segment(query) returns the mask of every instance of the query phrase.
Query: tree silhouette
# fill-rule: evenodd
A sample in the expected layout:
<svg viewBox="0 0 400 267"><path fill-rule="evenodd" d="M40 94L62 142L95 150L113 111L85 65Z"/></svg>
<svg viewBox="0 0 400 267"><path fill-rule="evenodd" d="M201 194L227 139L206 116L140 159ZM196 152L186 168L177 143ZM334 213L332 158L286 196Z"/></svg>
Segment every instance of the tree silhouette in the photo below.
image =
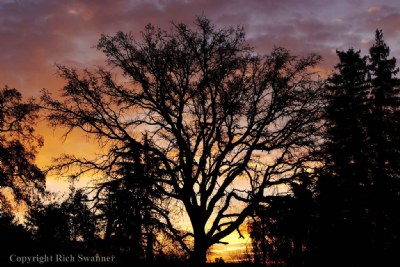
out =
<svg viewBox="0 0 400 267"><path fill-rule="evenodd" d="M30 231L33 233L34 239L39 241L43 244L45 248L49 249L53 248L61 243L66 243L70 241L70 230L69 219L68 215L64 211L58 203L42 204L37 203L35 207L30 210L27 218Z"/></svg>
<svg viewBox="0 0 400 267"><path fill-rule="evenodd" d="M399 88L400 82L395 76L398 72L395 58L389 58L389 54L390 50L383 40L383 35L382 31L376 30L375 43L370 50L369 65L371 76L371 111L368 127L372 145L373 145L373 152L371 158L375 166L373 171L374 181L377 187L387 187L388 179L394 178L398 175L399 157L398 135L399 127L399 109L400 103Z"/></svg>
<svg viewBox="0 0 400 267"><path fill-rule="evenodd" d="M73 189L66 200L62 201L51 201L47 203L46 199L42 199L34 203L31 207L26 217L26 224L28 229L32 234L33 239L39 247L31 250L43 253L56 253L89 252L95 248L96 232L96 221L95 214L91 212L89 208L86 204L87 198L82 191Z"/></svg>
<svg viewBox="0 0 400 267"><path fill-rule="evenodd" d="M268 263L285 263L285 266L309 266L309 254L312 250L311 235L316 223L316 206L315 199L313 195L314 189L314 177L309 173L303 171L290 185L290 193L282 196L278 196L266 206L260 206L256 209L249 226L249 230L252 241L254 256L254 263L266 265Z"/></svg>
<svg viewBox="0 0 400 267"><path fill-rule="evenodd" d="M399 143L399 81L395 76L398 71L395 58L389 58L389 48L383 40L382 31L376 30L375 43L371 48L369 57L361 57L360 52L350 49L346 52L338 52L340 63L336 66L337 72L328 81L329 96L327 110L327 129L324 155L325 159L324 169L318 181L318 201L320 205L320 239L316 243L323 262L327 258L334 258L336 264L346 259L347 265L380 264L391 261L396 257L394 252L399 246L399 214L396 210L399 204Z"/></svg>
<svg viewBox="0 0 400 267"><path fill-rule="evenodd" d="M112 74L101 68L95 73L85 71L84 75L79 75L75 70L59 66L60 75L69 83L62 90L63 98L58 101L45 92L43 99L49 112L48 118L53 125L67 127L67 134L74 129L80 129L109 148L108 152L97 161L87 161L68 156L59 162L61 167L76 163L89 169L108 171L112 169L120 158L120 151L134 152L138 150L149 151L161 161L158 167L162 175L155 177L159 190L174 201L174 209L159 213L170 233L190 255L193 266L204 265L208 248L239 228L260 202L269 201L270 188L290 181L309 159L307 151L313 147L321 109L319 99L321 93L320 84L309 69L317 63L321 57L314 55L298 59L283 48L275 48L270 55L258 56L245 43L244 31L240 28L218 29L205 18L198 18L194 29L184 24L176 25L168 32L147 25L140 42L135 40L131 35L120 32L113 36L102 36L97 47L106 54L109 64L123 71L126 83L119 84L112 79ZM190 219L191 231L180 231L179 224L171 215L182 210ZM140 132L145 132L146 138L140 137Z"/></svg>
<svg viewBox="0 0 400 267"><path fill-rule="evenodd" d="M371 198L373 205L370 214L370 220L374 221L372 240L372 247L376 254L379 254L379 258L389 260L390 257L396 257L393 252L397 250L400 244L400 232L398 226L400 222L400 216L396 207L400 205L399 198L400 186L399 181L400 167L400 141L399 137L400 127L400 83L396 75L399 69L396 66L396 58L389 58L391 51L383 39L383 34L381 30L377 30L375 36L375 42L370 49L369 66L371 78L371 98L370 96L371 108L367 124L371 149L369 154L369 159L372 164L370 173L372 178Z"/></svg>
<svg viewBox="0 0 400 267"><path fill-rule="evenodd" d="M133 262L144 261L148 262L154 260L154 247L156 235L163 227L158 218L156 211L161 210L162 197L157 190L154 177L158 177L158 162L147 152L143 151L123 152L121 161L117 163L116 175L115 179L102 183L100 188L95 187L96 196L94 200L94 205L98 210L105 229L105 244L120 260L124 257L124 262L131 261Z"/></svg>
<svg viewBox="0 0 400 267"><path fill-rule="evenodd" d="M38 192L43 192L45 184L44 179L44 175L38 167L34 163L36 149L41 146L43 142L40 136L35 135L33 126L37 117L39 106L31 99L25 102L22 99L22 94L15 89L6 87L0 90L0 185L0 193L4 201L7 199L5 190L12 194L16 201L21 201L30 202L32 197Z"/></svg>
<svg viewBox="0 0 400 267"><path fill-rule="evenodd" d="M15 216L15 210L22 204L30 204L39 194L43 193L45 185L44 175L41 171L34 163L36 149L41 146L43 141L39 136L35 135L33 126L37 118L37 113L39 108L32 99L23 102L21 93L15 89L5 87L0 90L0 225L1 239L6 241L15 240L12 244L7 244L6 248L2 248L0 262L9 262L8 256L12 253L26 253L31 244L31 237L24 227L18 221L18 217Z"/></svg>
<svg viewBox="0 0 400 267"><path fill-rule="evenodd" d="M9 263L9 259L10 255L14 253L23 254L29 253L32 245L30 233L27 231L23 225L17 222L17 220L12 212L11 207L8 209L2 206L0 210L0 240L7 244L2 249L0 255L0 263Z"/></svg>
<svg viewBox="0 0 400 267"><path fill-rule="evenodd" d="M61 208L68 217L68 223L70 228L69 233L69 240L76 242L87 242L86 247L87 247L93 244L96 238L96 218L95 214L91 211L88 205L89 200L87 195L85 195L82 189L77 190L73 188L72 189L69 196L65 201L61 203Z"/></svg>
<svg viewBox="0 0 400 267"><path fill-rule="evenodd" d="M340 61L335 67L337 71L328 81L328 103L326 111L327 130L324 155L325 159L323 172L318 181L318 188L321 220L320 225L321 229L319 242L319 251L316 256L320 256L323 263L330 259L337 264L346 261L350 267L363 257L361 253L365 253L366 236L369 231L365 220L369 206L368 202L369 168L369 163L367 154L370 148L367 142L368 138L366 132L365 121L368 117L368 94L369 90L367 58L360 55L360 51L349 50L345 52L341 51L337 52Z"/></svg>

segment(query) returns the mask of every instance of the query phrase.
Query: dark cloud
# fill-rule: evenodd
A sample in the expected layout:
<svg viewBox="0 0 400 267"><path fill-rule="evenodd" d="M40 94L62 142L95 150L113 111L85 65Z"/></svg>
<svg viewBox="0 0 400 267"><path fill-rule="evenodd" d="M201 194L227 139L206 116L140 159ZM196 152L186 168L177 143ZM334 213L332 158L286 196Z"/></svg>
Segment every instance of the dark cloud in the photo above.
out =
<svg viewBox="0 0 400 267"><path fill-rule="evenodd" d="M304 54L315 51L325 56L328 63L332 64L332 55L336 49L345 49L349 47L359 47L365 49L369 43L365 40L372 39L375 28L384 28L386 39L394 42L392 51L399 52L398 42L400 15L394 1L386 0L377 5L370 1L363 0L349 1L305 0L307 1L287 0L274 1L270 0L222 0L218 1L206 0L195 1L187 0L130 1L126 0L80 1L76 0L58 1L33 0L29 1L0 1L0 81L33 93L42 87L48 87L56 82L54 63L68 64L80 67L86 66L91 67L102 62L103 58L93 47L102 33L113 34L120 30L138 34L148 22L163 27L171 27L167 24L172 21L190 23L198 16L206 16L219 26L241 25L245 27L249 41L258 51L267 52L274 46L284 46L296 53Z"/></svg>

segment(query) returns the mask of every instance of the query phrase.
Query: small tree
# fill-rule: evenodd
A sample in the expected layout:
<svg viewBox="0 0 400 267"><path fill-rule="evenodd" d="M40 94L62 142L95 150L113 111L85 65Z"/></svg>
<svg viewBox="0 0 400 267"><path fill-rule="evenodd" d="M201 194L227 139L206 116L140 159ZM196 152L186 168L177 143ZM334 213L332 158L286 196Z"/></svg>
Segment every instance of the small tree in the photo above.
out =
<svg viewBox="0 0 400 267"><path fill-rule="evenodd" d="M58 203L42 204L37 203L34 208L30 209L27 217L28 223L27 221L28 228L33 234L34 239L40 242L48 248L53 248L58 245L62 243L67 244L70 240L70 230L69 219L68 215L64 211Z"/></svg>
<svg viewBox="0 0 400 267"><path fill-rule="evenodd" d="M155 178L158 188L162 193L175 201L174 210L160 213L171 234L190 255L194 266L204 264L208 248L236 230L259 203L268 200L272 187L287 183L309 159L307 152L314 147L314 135L317 131L320 112L320 84L309 69L319 62L320 56L313 55L299 59L282 48L275 48L270 55L259 56L245 44L244 31L240 28L217 29L208 19L201 18L196 21L196 30L182 24L175 25L170 33L147 25L140 42L135 40L132 36L121 32L114 36L102 36L97 47L107 55L109 64L122 70L127 82L123 85L116 84L110 73L102 69L95 73L87 71L82 78L75 70L59 66L60 75L69 83L63 89L63 98L58 101L45 92L43 99L49 111L48 119L55 126L65 126L70 131L77 128L107 144L110 149L101 162L85 162L86 166L109 171L119 159L119 151L128 151L142 150L150 152L160 159L160 174ZM181 209L190 221L191 229L187 231L180 231L177 222L172 219L171 213ZM68 156L63 163L83 163ZM146 138L141 138L139 132L146 132Z"/></svg>
<svg viewBox="0 0 400 267"><path fill-rule="evenodd" d="M309 173L305 172L298 175L297 179L290 184L290 195L278 196L267 206L260 206L256 209L253 217L249 224L249 230L252 241L254 257L254 263L265 265L269 262L285 262L287 266L308 266L307 256L312 248L310 237L313 229L316 223L315 219L316 211L315 199L313 195L314 187L314 178Z"/></svg>
<svg viewBox="0 0 400 267"><path fill-rule="evenodd" d="M68 219L67 221L69 226L69 240L73 242L82 243L86 243L85 246L90 247L96 239L96 218L95 214L91 211L88 205L89 203L88 196L84 194L82 189L78 190L72 189L70 194L68 198L63 202L62 202L60 207L63 212L67 215Z"/></svg>
<svg viewBox="0 0 400 267"><path fill-rule="evenodd" d="M94 242L96 238L96 225L95 214L91 212L86 203L87 198L82 191L73 189L67 199L61 202L52 200L47 204L44 198L34 203L28 212L26 225L28 229L32 234L33 238L40 247L32 250L38 249L41 253L58 252L88 251L94 248Z"/></svg>
<svg viewBox="0 0 400 267"><path fill-rule="evenodd" d="M0 263L5 265L9 262L9 258L11 254L16 253L23 254L28 253L32 245L30 233L26 230L24 226L18 223L13 213L12 207L8 204L11 204L5 199L3 195L0 195L0 240L3 240L3 242L7 242L7 246L4 246L0 253ZM12 240L14 242L9 242Z"/></svg>
<svg viewBox="0 0 400 267"><path fill-rule="evenodd" d="M157 233L162 231L164 225L161 224L156 212L162 210L162 196L157 189L154 177L158 176L158 161L147 152L143 151L131 151L122 155L122 159L117 165L115 176L113 180L101 183L100 187L95 187L96 196L94 199L94 206L99 212L99 216L103 222L104 226L105 235L104 239L107 247L113 252L122 256L129 257L125 261L129 259L136 261L141 260L151 261L154 260L154 246Z"/></svg>
<svg viewBox="0 0 400 267"><path fill-rule="evenodd" d="M6 87L0 90L0 194L4 194L7 189L17 201L21 200L29 203L38 192L43 192L45 184L45 180L44 175L41 171L34 163L35 156L38 147L42 146L43 142L42 138L35 134L33 126L37 118L37 114L39 107L32 99L24 102L21 93L15 89ZM2 202L8 199L1 195Z"/></svg>

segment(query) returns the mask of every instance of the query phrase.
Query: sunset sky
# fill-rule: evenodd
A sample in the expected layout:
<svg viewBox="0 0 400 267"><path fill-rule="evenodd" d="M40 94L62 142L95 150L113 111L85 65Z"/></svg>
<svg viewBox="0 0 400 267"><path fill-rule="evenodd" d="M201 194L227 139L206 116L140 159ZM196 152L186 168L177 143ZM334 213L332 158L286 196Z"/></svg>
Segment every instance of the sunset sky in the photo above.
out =
<svg viewBox="0 0 400 267"><path fill-rule="evenodd" d="M260 53L267 53L275 46L282 46L289 49L293 54L302 55L312 52L322 55L324 60L320 68L330 70L337 62L335 51L354 47L366 54L374 39L374 31L378 28L383 30L385 40L391 48L392 55L400 59L400 4L398 0L338 0L217 0L159 0L155 1L103 0L67 0L63 1L27 0L0 0L0 87L7 85L18 89L26 96L39 98L42 87L55 92L63 86L64 81L57 77L55 64L61 64L80 69L85 68L92 69L100 65L105 65L103 55L94 48L101 34L111 35L118 31L130 32L140 39L140 32L148 22L165 29L171 28L170 21L192 23L197 16L204 16L220 27L240 25L245 27L248 42ZM42 168L50 163L51 158L66 152L82 155L91 155L96 148L94 144L77 134L73 135L62 144L60 137L62 130L49 129L44 121L38 124L38 133L44 136L45 144L38 156L38 163ZM63 182L58 180L49 182L49 188L53 190L63 187Z"/></svg>
<svg viewBox="0 0 400 267"><path fill-rule="evenodd" d="M131 33L138 37L146 24L150 23L168 29L171 21L178 22L192 23L197 16L206 16L219 26L241 25L245 27L248 42L259 52L266 53L274 46L283 46L298 55L314 52L323 55L323 68L330 69L337 61L335 53L336 49L343 50L352 47L359 49L365 54L373 41L375 28L383 29L385 39L391 48L393 56L400 57L400 3L396 0L373 1L369 0L344 0L340 1L322 0L282 0L278 1L266 0L203 0L199 1L183 0L134 1L122 0L90 0L84 1L72 0L58 1L30 0L0 0L0 86L15 87L27 96L39 97L42 87L52 91L58 91L65 82L56 75L55 64L63 64L80 69L85 68L92 69L99 65L104 65L104 56L94 48L101 34L111 35L120 30ZM38 163L42 166L49 164L51 159L63 152L78 151L83 154L94 149L93 145L75 135L61 146L59 138L61 131L49 130L45 124L41 123L38 130L45 138L45 146L38 156Z"/></svg>

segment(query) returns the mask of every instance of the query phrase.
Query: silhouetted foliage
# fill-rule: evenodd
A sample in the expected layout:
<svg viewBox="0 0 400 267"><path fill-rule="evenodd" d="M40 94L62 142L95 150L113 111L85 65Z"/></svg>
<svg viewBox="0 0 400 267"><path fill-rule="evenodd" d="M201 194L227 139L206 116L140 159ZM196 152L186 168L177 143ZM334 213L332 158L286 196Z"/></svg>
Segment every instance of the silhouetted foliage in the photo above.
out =
<svg viewBox="0 0 400 267"><path fill-rule="evenodd" d="M68 156L58 162L60 168L77 164L81 168L78 174L94 169L110 173L114 170L122 152L146 151L158 158L158 168L162 174L154 177L158 190L173 201L173 209L159 212L166 229L190 256L193 266L205 264L207 249L237 229L260 202L269 202L268 188L289 182L309 160L308 151L314 147L314 134L319 129L320 103L320 83L309 69L319 62L320 56L313 55L302 58L294 57L284 48L276 48L268 55L258 56L245 44L244 31L240 28L218 29L205 18L198 18L194 29L184 24L175 25L169 33L151 26L146 27L141 41L134 40L132 36L121 32L113 36L102 36L97 48L104 52L110 65L121 69L127 81L122 86L116 82L108 71L100 68L95 74L87 71L81 77L74 69L59 66L60 75L68 82L62 92L63 98L58 101L45 92L43 99L49 112L48 118L52 125L67 127L67 133L75 129L80 129L110 150L97 160L86 160ZM192 229L188 231L180 231L175 215L182 211L189 217ZM138 133L145 129L145 138Z"/></svg>
<svg viewBox="0 0 400 267"><path fill-rule="evenodd" d="M44 174L34 163L36 152L43 142L34 132L33 126L38 117L39 106L31 99L24 101L17 90L6 87L0 90L0 240L14 240L18 245L8 244L2 251L0 261L8 262L10 253L62 253L117 256L116 265L153 263L183 266L183 261L190 257L190 266L204 266L208 249L236 230L248 219L248 230L252 240L254 264L277 266L387 266L397 260L400 246L400 82L396 76L399 70L380 29L375 32L375 41L366 57L356 50L337 51L339 60L334 73L324 82L310 70L321 60L319 56L296 57L283 48L274 48L269 55L258 55L246 43L243 28L216 28L208 19L198 18L193 27L175 23L169 32L147 25L140 40L135 40L132 35L120 32L113 36L101 36L97 48L106 55L109 66L120 70L123 76L118 83L110 71L100 68L94 72L86 70L82 73L64 66L58 66L59 75L68 82L58 98L45 91L41 97L51 126L66 128L65 138L76 129L99 142L98 157L89 159L65 155L56 160L51 170L71 178L87 175L100 178L94 186L79 190L72 189L65 201L47 200ZM14 203L28 203L25 223L18 215ZM214 266L230 265L217 256ZM182 223L182 218L190 220L190 228Z"/></svg>
<svg viewBox="0 0 400 267"><path fill-rule="evenodd" d="M23 101L21 93L15 89L4 87L0 92L0 226L1 240L8 244L1 251L1 262L8 262L9 253L18 251L22 253L26 252L30 245L31 236L22 225L18 222L21 219L14 215L19 209L36 200L39 195L43 193L45 185L45 179L44 175L41 171L34 163L35 156L38 147L42 145L42 139L33 132L39 106L31 99ZM15 240L12 244L8 240Z"/></svg>
<svg viewBox="0 0 400 267"><path fill-rule="evenodd" d="M317 255L321 257L320 264L327 258L333 259L332 264L345 262L349 266L374 264L381 265L398 257L393 254L399 244L399 213L395 207L399 207L398 165L399 161L399 121L398 117L399 103L399 84L396 75L395 59L388 59L389 49L382 39L382 32L378 30L376 34L375 43L371 48L369 57L361 57L359 53L351 49L346 52L338 52L340 62L336 67L338 72L329 79L330 98L327 110L327 138L325 154L325 170L319 179L318 186L321 219Z"/></svg>
<svg viewBox="0 0 400 267"><path fill-rule="evenodd" d="M123 257L125 262L153 261L155 257L154 252L154 248L157 233L162 231L163 227L158 218L156 211L162 210L161 203L162 197L156 187L154 178L159 176L157 167L159 163L156 158L152 157L148 151L128 151L123 153L122 159L117 165L116 175L115 179L101 184L100 188L95 188L96 195L94 207L98 209L105 234L104 241L105 248L109 253L112 252L120 261Z"/></svg>
<svg viewBox="0 0 400 267"><path fill-rule="evenodd" d="M27 231L23 225L17 222L17 218L10 212L2 210L0 212L0 239L3 245L0 254L0 264L9 263L9 256L13 253L25 254L30 252L32 244L31 240L32 240L30 233Z"/></svg>
<svg viewBox="0 0 400 267"><path fill-rule="evenodd" d="M68 215L67 215L58 203L42 204L40 203L30 210L28 217L29 222L28 223L35 239L40 241L47 246L52 247L56 246L59 243L65 243L70 241L70 229L68 221L69 221Z"/></svg>
<svg viewBox="0 0 400 267"><path fill-rule="evenodd" d="M41 247L34 249L43 253L67 253L83 251L88 252L95 249L96 233L96 224L95 215L91 212L86 204L87 198L80 189L77 191L73 190L67 199L62 202L53 201L46 203L42 200L35 203L28 212L27 219L27 226L37 244Z"/></svg>
<svg viewBox="0 0 400 267"><path fill-rule="evenodd" d="M14 89L6 87L0 90L0 186L0 194L3 195L7 189L7 193L13 195L16 201L21 201L29 202L32 196L38 195L34 191L43 192L45 184L44 181L44 176L40 169L34 163L36 149L41 146L43 142L40 136L35 135L33 127L37 118L37 113L39 106L34 103L32 99L24 102L21 93Z"/></svg>
<svg viewBox="0 0 400 267"><path fill-rule="evenodd" d="M321 229L319 246L320 252L319 254L323 261L328 258L337 263L342 262L346 259L350 266L362 256L355 253L364 253L360 246L364 246L368 226L364 223L367 215L368 205L368 187L370 183L368 173L369 163L367 154L370 148L367 143L368 139L365 124L368 114L368 96L369 90L367 58L360 55L360 51L349 50L345 52L337 51L340 61L335 67L337 71L328 81L327 89L329 94L326 115L327 127L324 157L324 169L318 181L318 186L321 217ZM360 248L356 252L354 248Z"/></svg>
<svg viewBox="0 0 400 267"><path fill-rule="evenodd" d="M397 259L396 251L400 250L400 212L398 209L400 205L400 114L400 82L396 75L399 70L396 64L396 58L390 58L390 50L383 39L383 34L381 30L377 30L375 36L375 44L370 48L369 65L371 80L371 108L367 123L370 149L368 154L371 167L370 173L372 186L371 187L370 200L372 204L368 219L373 223L371 237L371 251L376 255L379 260L384 259L388 262Z"/></svg>
<svg viewBox="0 0 400 267"><path fill-rule="evenodd" d="M263 265L276 263L278 267L283 264L286 266L307 266L309 250L311 246L310 241L311 234L316 221L316 203L313 195L314 189L314 177L309 173L300 173L297 179L290 184L290 193L282 196L278 196L266 206L259 206L256 210L249 225L249 230L252 242L254 257L254 263Z"/></svg>
<svg viewBox="0 0 400 267"><path fill-rule="evenodd" d="M369 56L361 56L360 50L337 51L340 62L335 67L336 71L327 81L326 107L323 143L315 158L321 160L319 170L314 173L316 177L316 187L310 187L313 183L306 182L292 185L293 196L287 195L276 199L267 206L261 206L257 211L250 227L256 262L283 263L288 266L386 266L397 260L397 252L399 248L400 212L399 162L400 158L399 97L399 80L395 77L398 72L395 58L389 58L389 48L383 40L383 32L377 29L374 44L371 48Z"/></svg>
<svg viewBox="0 0 400 267"><path fill-rule="evenodd" d="M73 189L68 197L65 201L61 203L61 207L65 213L68 217L68 223L70 227L69 236L70 241L92 243L96 240L96 218L95 214L91 211L88 205L90 205L87 195L83 194L83 190L77 190Z"/></svg>

